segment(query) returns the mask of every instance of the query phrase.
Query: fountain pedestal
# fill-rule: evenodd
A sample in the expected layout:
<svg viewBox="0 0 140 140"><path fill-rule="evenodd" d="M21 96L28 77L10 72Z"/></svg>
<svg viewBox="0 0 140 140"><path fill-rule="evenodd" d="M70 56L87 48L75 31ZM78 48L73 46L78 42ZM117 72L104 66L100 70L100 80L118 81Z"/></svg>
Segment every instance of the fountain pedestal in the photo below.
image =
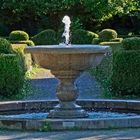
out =
<svg viewBox="0 0 140 140"><path fill-rule="evenodd" d="M54 110L51 110L48 116L50 118L83 118L88 116L88 114L78 105L75 102L78 97L78 92L77 88L74 83L75 79L78 77L80 72L78 71L52 71L53 74L60 80L60 84L58 85L57 92L56 94L59 100L59 104L55 107L54 106Z"/></svg>

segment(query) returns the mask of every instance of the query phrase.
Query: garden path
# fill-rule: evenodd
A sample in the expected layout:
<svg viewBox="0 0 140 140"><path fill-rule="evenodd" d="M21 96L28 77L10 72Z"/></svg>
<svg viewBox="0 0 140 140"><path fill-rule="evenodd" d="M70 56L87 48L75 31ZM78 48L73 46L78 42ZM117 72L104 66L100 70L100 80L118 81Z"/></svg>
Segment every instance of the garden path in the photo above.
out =
<svg viewBox="0 0 140 140"><path fill-rule="evenodd" d="M0 130L0 140L140 140L140 129L121 129L117 130L95 130L85 131L87 130L81 131L67 131L57 132L31 132L11 131L5 131Z"/></svg>

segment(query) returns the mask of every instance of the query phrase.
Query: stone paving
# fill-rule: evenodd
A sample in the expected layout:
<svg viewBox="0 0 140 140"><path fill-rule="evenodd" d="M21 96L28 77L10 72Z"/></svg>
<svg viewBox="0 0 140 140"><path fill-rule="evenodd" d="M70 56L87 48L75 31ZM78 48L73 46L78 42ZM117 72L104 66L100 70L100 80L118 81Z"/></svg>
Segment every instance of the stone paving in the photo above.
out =
<svg viewBox="0 0 140 140"><path fill-rule="evenodd" d="M0 131L0 140L140 140L140 129L125 129L123 130L102 130L94 131L96 130L86 131L71 131L53 132L30 132L12 131Z"/></svg>
<svg viewBox="0 0 140 140"><path fill-rule="evenodd" d="M31 81L32 86L33 86L34 92L35 93L29 96L25 98L28 100L39 100L52 99L56 99L55 92L56 94L56 88L59 81L55 78L47 71L47 72L42 74L42 73L37 74ZM84 72L81 76L77 78L76 83L77 86L79 90L79 94L80 94L78 99L91 99L100 98L101 90L100 84L96 81L94 77L91 77L89 73L88 72Z"/></svg>

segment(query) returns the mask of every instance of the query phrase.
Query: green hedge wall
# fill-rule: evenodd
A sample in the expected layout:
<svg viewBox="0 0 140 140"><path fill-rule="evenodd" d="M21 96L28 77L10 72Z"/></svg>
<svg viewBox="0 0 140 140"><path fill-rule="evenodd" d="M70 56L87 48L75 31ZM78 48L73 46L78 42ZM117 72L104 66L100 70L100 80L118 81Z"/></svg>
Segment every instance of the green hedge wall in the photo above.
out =
<svg viewBox="0 0 140 140"><path fill-rule="evenodd" d="M127 38L122 41L123 48L126 50L140 50L140 37L129 37L131 38Z"/></svg>
<svg viewBox="0 0 140 140"><path fill-rule="evenodd" d="M3 97L10 97L10 98L16 95L21 89L23 85L24 79L24 72L22 67L21 62L18 56L14 54L0 54L0 96Z"/></svg>
<svg viewBox="0 0 140 140"><path fill-rule="evenodd" d="M113 71L110 80L111 84L111 88L112 92L113 93L121 95L140 95L140 61L140 50L134 51L136 50L132 50L126 51L120 51L116 52L113 56Z"/></svg>
<svg viewBox="0 0 140 140"><path fill-rule="evenodd" d="M3 38L0 38L0 55L1 53L6 54L13 53L13 50L9 41Z"/></svg>

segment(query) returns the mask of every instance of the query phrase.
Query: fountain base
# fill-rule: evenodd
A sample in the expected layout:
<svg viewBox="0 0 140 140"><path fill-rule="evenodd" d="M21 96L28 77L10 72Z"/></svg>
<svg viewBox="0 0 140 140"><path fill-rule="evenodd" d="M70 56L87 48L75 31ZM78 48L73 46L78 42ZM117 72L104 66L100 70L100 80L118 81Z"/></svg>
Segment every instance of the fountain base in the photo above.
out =
<svg viewBox="0 0 140 140"><path fill-rule="evenodd" d="M78 105L73 102L62 102L56 106L55 107L54 109L49 112L48 118L61 118L65 119L74 118L84 118L88 117L88 115L86 111L84 110Z"/></svg>

